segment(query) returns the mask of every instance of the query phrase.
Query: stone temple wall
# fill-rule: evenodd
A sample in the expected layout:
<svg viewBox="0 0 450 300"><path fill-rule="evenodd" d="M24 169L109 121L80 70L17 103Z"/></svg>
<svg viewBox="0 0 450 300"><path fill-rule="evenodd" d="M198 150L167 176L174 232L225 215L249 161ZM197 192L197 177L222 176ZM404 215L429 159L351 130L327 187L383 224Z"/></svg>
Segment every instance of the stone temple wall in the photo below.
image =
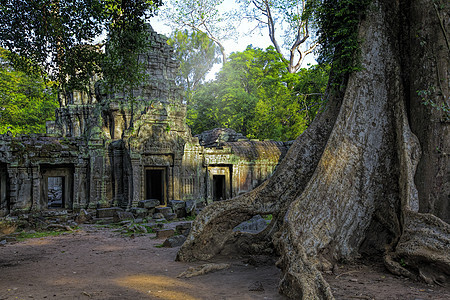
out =
<svg viewBox="0 0 450 300"><path fill-rule="evenodd" d="M141 199L157 199L163 207L171 200L185 200L208 203L223 200L251 190L270 176L288 149L288 144L282 142L249 140L230 129L214 129L193 138L186 122L186 108L182 100L182 90L174 83L179 64L174 60L172 48L166 44L166 38L158 34L149 26L149 48L138 57L147 67L148 79L133 93L138 101L128 102L128 96L121 93L103 93L101 84L93 82L91 89L95 92L66 94L61 106L56 112L56 121L48 123L47 134L13 137L6 135L0 136L0 216L15 213L53 209L71 209L117 206L129 209L136 206Z"/></svg>

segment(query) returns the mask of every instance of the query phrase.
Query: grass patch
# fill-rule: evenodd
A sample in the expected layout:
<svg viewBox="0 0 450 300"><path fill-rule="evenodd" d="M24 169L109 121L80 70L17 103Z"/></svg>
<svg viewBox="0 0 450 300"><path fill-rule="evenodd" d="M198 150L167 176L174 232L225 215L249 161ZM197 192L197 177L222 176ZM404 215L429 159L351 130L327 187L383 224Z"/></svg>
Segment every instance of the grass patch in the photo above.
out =
<svg viewBox="0 0 450 300"><path fill-rule="evenodd" d="M67 232L68 231L47 231L33 232L29 232L21 231L16 237L17 241L23 241L27 239L36 238L40 238L50 236L58 236Z"/></svg>
<svg viewBox="0 0 450 300"><path fill-rule="evenodd" d="M193 215L185 217L185 220L188 221L192 221L196 219L196 215Z"/></svg>

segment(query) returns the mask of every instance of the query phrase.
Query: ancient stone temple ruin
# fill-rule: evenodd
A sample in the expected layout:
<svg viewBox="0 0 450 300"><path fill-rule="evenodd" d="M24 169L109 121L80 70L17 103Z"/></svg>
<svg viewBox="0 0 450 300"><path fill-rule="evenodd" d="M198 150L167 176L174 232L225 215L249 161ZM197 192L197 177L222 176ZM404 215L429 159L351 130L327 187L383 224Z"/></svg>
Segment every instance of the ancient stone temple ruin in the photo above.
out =
<svg viewBox="0 0 450 300"><path fill-rule="evenodd" d="M208 203L229 198L253 189L271 175L280 160L287 152L288 145L282 142L249 140L229 129L215 129L193 137L185 121L186 108L182 98L182 90L174 83L179 64L173 59L172 48L166 44L166 38L150 29L150 47L139 59L146 64L148 78L139 89L133 91L134 97L132 102L125 93L115 92L106 93L99 82L93 86L90 93L75 92L63 98L61 106L56 112L56 121L47 124L47 134L12 137L6 134L0 136L0 216L11 213L62 208L73 210L88 208L117 206L127 209L135 207L140 200L156 198L163 207L171 200L181 200Z"/></svg>

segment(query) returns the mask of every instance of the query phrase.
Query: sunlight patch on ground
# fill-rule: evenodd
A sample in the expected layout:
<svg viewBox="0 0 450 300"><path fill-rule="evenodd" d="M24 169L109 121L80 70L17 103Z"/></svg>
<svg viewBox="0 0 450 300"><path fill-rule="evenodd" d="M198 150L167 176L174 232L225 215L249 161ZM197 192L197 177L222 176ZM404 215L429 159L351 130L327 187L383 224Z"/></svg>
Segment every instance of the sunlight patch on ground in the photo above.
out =
<svg viewBox="0 0 450 300"><path fill-rule="evenodd" d="M173 279L165 276L159 276L144 274L139 275L133 275L119 278L115 280L116 284L125 287L134 289L146 295L150 298L157 298L170 300L175 299L192 300L199 299L191 295L191 294L195 293L195 287L180 280Z"/></svg>
<svg viewBox="0 0 450 300"><path fill-rule="evenodd" d="M37 246L53 244L53 241L49 240L51 239L47 239L44 237L40 238L31 238L27 240L23 243L18 244L18 246Z"/></svg>

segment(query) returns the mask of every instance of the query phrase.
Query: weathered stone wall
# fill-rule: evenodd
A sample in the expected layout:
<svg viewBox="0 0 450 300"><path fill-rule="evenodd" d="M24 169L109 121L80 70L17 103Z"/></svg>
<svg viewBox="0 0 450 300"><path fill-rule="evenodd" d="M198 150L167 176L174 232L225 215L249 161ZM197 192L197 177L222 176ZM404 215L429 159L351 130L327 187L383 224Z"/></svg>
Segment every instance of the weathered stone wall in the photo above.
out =
<svg viewBox="0 0 450 300"><path fill-rule="evenodd" d="M268 178L289 147L285 143L269 141L251 141L230 129L216 129L208 131L197 137L193 137L186 123L186 108L182 100L182 92L175 82L179 64L173 57L173 49L165 43L167 39L149 28L150 47L138 57L147 67L148 79L138 88L132 91L134 101L129 101L129 95L120 92L106 93L103 84L92 82L89 92L75 92L60 98L62 105L56 112L56 121L47 123L47 134L13 138L6 135L0 137L0 216L13 212L49 209L48 178L57 177L63 181L61 208L72 209L118 206L126 209L137 206L138 202L150 197L159 198L161 205L167 205L170 200L186 200L198 202L209 202L220 199L226 199L252 189Z"/></svg>
<svg viewBox="0 0 450 300"><path fill-rule="evenodd" d="M64 208L76 208L88 206L90 197L88 186L91 184L87 177L90 154L96 151L95 147L78 138L58 138L39 135L12 137L4 135L0 137L0 212L3 215L11 211L43 210L48 208L48 177L59 177L64 178Z"/></svg>

